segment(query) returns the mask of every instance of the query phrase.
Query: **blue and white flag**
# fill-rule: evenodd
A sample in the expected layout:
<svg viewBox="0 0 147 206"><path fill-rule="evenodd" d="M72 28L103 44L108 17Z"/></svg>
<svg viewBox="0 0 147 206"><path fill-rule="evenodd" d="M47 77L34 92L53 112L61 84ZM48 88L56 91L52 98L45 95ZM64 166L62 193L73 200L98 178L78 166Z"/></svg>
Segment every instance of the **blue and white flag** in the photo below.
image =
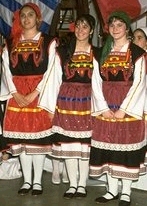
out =
<svg viewBox="0 0 147 206"><path fill-rule="evenodd" d="M42 32L48 33L51 23L54 12L61 0L0 0L0 33L6 37L7 36L10 34L11 26L12 24L13 12L20 8L23 4L30 2L37 4L41 10L42 15L43 17L43 21L40 28Z"/></svg>

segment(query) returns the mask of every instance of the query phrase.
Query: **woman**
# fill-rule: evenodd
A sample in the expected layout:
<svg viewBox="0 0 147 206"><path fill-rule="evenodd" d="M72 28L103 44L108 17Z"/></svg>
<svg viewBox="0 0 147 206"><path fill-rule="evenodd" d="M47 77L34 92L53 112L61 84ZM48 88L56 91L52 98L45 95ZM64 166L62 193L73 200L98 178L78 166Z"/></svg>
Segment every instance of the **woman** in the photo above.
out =
<svg viewBox="0 0 147 206"><path fill-rule="evenodd" d="M136 28L138 29L134 30L133 35L133 40L134 44L138 45L140 47L146 51L146 75L147 73L147 27L142 27L140 28ZM146 97L144 110L145 116L145 136L147 139L147 89L146 92ZM147 157L147 151L146 153L146 159ZM147 79L147 76L146 77Z"/></svg>
<svg viewBox="0 0 147 206"><path fill-rule="evenodd" d="M7 152L2 152L3 148L7 147L6 146L6 144L5 140L2 135L2 128L4 115L6 102L4 101L0 101L0 152L1 150L0 155L0 162L9 158L9 154L5 153ZM3 36L2 35L1 33L0 36L0 81L1 83L2 69L2 55L3 49L5 46L5 40ZM0 86L0 92L1 90L1 84Z"/></svg>
<svg viewBox="0 0 147 206"><path fill-rule="evenodd" d="M74 35L69 44L58 47L57 54L54 66L55 67L49 75L51 80L49 82L54 84L54 88L51 88L51 84L45 88L52 90L47 92L49 93L48 99L54 98L54 105L49 104L50 101L45 101L48 105L45 105L40 102L40 106L46 108L53 113L55 112L52 130L55 134L53 139L54 143L52 149L52 155L54 158L65 159L66 166L70 184L70 186L64 194L64 198L69 199L74 197L81 198L87 196L86 185L89 169L89 160L91 136L92 132L91 124L91 93L93 88L92 83L97 76L98 68L98 61L95 59L98 53L97 48L92 47L91 40L95 24L95 20L92 15L86 14L77 19L75 23L75 28Z"/></svg>
<svg viewBox="0 0 147 206"><path fill-rule="evenodd" d="M2 141L3 143L2 138L2 129L3 115L3 102L0 101L0 152L1 150L2 148ZM2 69L2 64L1 66L2 62L2 58L1 55L2 57L3 44L2 40L2 36L0 33L0 80L1 82L1 77L2 71L1 73ZM2 160L2 153L1 151L0 153L0 163ZM1 90L1 86L0 88Z"/></svg>
<svg viewBox="0 0 147 206"><path fill-rule="evenodd" d="M136 28L138 29L134 30L133 35L133 43L137 45L146 51L146 56L145 54L146 62L146 72L147 70L147 27L144 27L140 28ZM146 118L147 116L146 117L147 111L147 93L146 95L146 99L145 106L144 111L145 109L144 113L145 111L145 119L147 120Z"/></svg>
<svg viewBox="0 0 147 206"><path fill-rule="evenodd" d="M14 18L10 38L6 39L7 44L3 53L3 74L2 79L1 94L0 96L1 100L8 100L4 119L3 131L3 135L7 143L7 152L10 152L14 157L19 155L23 173L24 182L18 193L20 195L28 194L32 188L32 195L40 195L43 191L41 180L42 180L42 174L45 156L51 149L50 137L52 133L51 130L51 115L46 111L37 107L38 101L43 83L46 70L50 69L50 65L53 60L56 41L39 31L39 29L42 19L41 11L37 5L33 3L27 3L14 13ZM33 178L32 177L32 166L34 171Z"/></svg>
<svg viewBox="0 0 147 206"><path fill-rule="evenodd" d="M134 43L139 46L146 51L147 51L147 28L145 27L141 27L143 28L138 28L134 30L133 35L133 43Z"/></svg>
<svg viewBox="0 0 147 206"><path fill-rule="evenodd" d="M108 182L108 190L104 196L96 198L96 203L105 203L119 198L118 193L118 183L119 179L122 180L122 189L120 197L119 206L129 206L131 203L131 185L133 180L138 180L140 174L144 172L144 162L146 142L144 138L144 130L143 111L145 99L145 65L144 50L129 41L130 19L126 13L121 11L116 11L111 14L108 21L109 34L102 51L100 72L103 82L98 82L103 93L103 96L100 91L97 102L93 108L93 116L95 116L94 123L91 146L90 165L90 176L95 177L106 173Z"/></svg>
<svg viewBox="0 0 147 206"><path fill-rule="evenodd" d="M66 184L67 183L69 183L68 177L66 169L66 166L64 161L61 161L58 159L53 158L52 161L52 183L56 185L60 184L61 182L60 173L62 177L62 182ZM62 169L60 169L61 165L62 163Z"/></svg>

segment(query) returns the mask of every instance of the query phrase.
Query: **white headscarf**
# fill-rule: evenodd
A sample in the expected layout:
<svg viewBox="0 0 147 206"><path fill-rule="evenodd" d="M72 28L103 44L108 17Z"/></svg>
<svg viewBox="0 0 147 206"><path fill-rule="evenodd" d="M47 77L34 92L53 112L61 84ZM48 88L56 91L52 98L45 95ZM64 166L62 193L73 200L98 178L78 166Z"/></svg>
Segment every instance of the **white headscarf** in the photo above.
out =
<svg viewBox="0 0 147 206"><path fill-rule="evenodd" d="M138 28L141 29L145 34L147 38L147 27L140 27L142 28Z"/></svg>

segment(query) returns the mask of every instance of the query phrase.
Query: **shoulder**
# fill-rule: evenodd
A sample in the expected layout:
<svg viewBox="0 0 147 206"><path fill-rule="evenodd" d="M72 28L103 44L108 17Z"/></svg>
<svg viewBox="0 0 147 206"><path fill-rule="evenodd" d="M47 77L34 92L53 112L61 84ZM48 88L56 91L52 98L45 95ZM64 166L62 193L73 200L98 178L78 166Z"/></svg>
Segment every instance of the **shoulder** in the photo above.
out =
<svg viewBox="0 0 147 206"><path fill-rule="evenodd" d="M68 54L67 50L68 51L67 45L59 45L56 49L57 53L59 56L62 62L62 63L66 62L67 58L67 52Z"/></svg>
<svg viewBox="0 0 147 206"><path fill-rule="evenodd" d="M135 44L131 42L130 44L130 48L132 55L132 59L134 62L140 57L144 55L145 55L146 51L140 47Z"/></svg>
<svg viewBox="0 0 147 206"><path fill-rule="evenodd" d="M130 44L130 48L133 52L133 50L138 52L141 53L145 53L145 50L140 47L132 42Z"/></svg>
<svg viewBox="0 0 147 206"><path fill-rule="evenodd" d="M100 60L102 48L96 47L97 46L92 46L93 54L96 60L99 62Z"/></svg>
<svg viewBox="0 0 147 206"><path fill-rule="evenodd" d="M67 45L60 45L57 47L57 51L60 53L64 52L65 54L67 51L67 47L68 49Z"/></svg>
<svg viewBox="0 0 147 206"><path fill-rule="evenodd" d="M51 42L56 41L57 43L57 38L53 36L51 36L45 33L41 33L41 37L43 37L44 41L51 43Z"/></svg>
<svg viewBox="0 0 147 206"><path fill-rule="evenodd" d="M44 48L46 48L51 51L53 50L57 47L58 43L58 39L57 38L44 33L42 33L41 36L43 39L43 44L42 44Z"/></svg>
<svg viewBox="0 0 147 206"><path fill-rule="evenodd" d="M5 41L6 42L6 46L9 52L11 51L9 50L11 50L13 46L12 45L12 38L8 37L7 37Z"/></svg>

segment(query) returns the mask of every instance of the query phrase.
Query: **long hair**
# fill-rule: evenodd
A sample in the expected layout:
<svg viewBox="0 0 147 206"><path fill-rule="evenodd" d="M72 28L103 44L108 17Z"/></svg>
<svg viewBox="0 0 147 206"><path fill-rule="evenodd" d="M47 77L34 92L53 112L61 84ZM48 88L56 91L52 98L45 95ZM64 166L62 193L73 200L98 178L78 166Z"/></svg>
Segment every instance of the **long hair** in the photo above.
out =
<svg viewBox="0 0 147 206"><path fill-rule="evenodd" d="M78 17L77 18L75 22L75 26L79 21L82 22L86 21L90 27L90 31L92 31L92 33L89 37L89 42L91 45L92 41L92 37L94 36L92 36L95 26L95 19L92 15L88 14L84 14ZM75 51L76 45L76 37L74 33L73 34L70 38L66 45L67 49L67 61L69 61L73 55Z"/></svg>
<svg viewBox="0 0 147 206"><path fill-rule="evenodd" d="M90 45L92 42L93 35L95 27L95 19L92 15L88 14L84 14L78 17L77 18L75 22L75 26L79 21L82 22L86 21L90 27L91 35L90 33L89 40Z"/></svg>

